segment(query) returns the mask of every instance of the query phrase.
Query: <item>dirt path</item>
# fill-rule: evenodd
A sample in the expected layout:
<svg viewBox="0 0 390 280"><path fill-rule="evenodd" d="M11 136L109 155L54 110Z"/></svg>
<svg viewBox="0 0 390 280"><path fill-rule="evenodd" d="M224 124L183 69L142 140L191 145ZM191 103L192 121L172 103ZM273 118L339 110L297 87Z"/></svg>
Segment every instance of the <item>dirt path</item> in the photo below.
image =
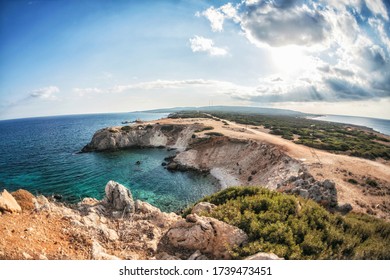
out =
<svg viewBox="0 0 390 280"><path fill-rule="evenodd" d="M382 218L390 218L390 164L387 162L383 163L375 161L342 155L335 154L301 145L296 144L279 136L269 134L261 127L247 126L224 120L219 121L211 119L162 119L155 122L162 123L178 123L185 124L197 122L202 123L206 126L212 126L215 132L218 132L230 137L241 139L249 139L266 142L280 147L280 149L290 156L303 162L313 176L318 180L329 179L335 181L338 192L338 199L340 204L346 203L350 203L353 207L355 211L373 213ZM365 183L369 177L374 180L384 189L380 193L376 192ZM351 179L357 180L358 184L353 184L347 181ZM226 126L222 121L229 123Z"/></svg>

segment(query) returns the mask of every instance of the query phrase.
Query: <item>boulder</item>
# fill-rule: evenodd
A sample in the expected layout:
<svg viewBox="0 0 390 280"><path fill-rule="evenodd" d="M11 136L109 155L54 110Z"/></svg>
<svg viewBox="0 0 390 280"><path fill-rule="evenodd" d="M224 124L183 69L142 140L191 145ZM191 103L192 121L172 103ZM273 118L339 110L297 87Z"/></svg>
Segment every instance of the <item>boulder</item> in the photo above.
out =
<svg viewBox="0 0 390 280"><path fill-rule="evenodd" d="M201 202L197 204L193 207L193 208L191 212L193 214L197 214L198 216L201 212L206 213L211 213L212 211L212 210L217 206L208 202Z"/></svg>
<svg viewBox="0 0 390 280"><path fill-rule="evenodd" d="M260 252L258 253L253 255L246 258L244 259L247 260L284 260L284 258L280 258L276 255L273 253L268 253Z"/></svg>
<svg viewBox="0 0 390 280"><path fill-rule="evenodd" d="M128 189L122 185L116 182L111 180L107 184L105 188L105 193L106 195L103 201L107 204L113 209L117 211L121 211L126 214L131 213L133 213L135 209L132 195L129 189Z"/></svg>
<svg viewBox="0 0 390 280"><path fill-rule="evenodd" d="M200 217L195 214L191 214L186 217L186 220L182 220L173 225L166 234L166 245L176 250L182 250L190 252L199 250L203 254L210 256L216 259L231 259L230 249L236 246L240 246L247 241L248 237L242 230L210 217Z"/></svg>
<svg viewBox="0 0 390 280"><path fill-rule="evenodd" d="M0 194L0 212L11 212L9 213L21 212L22 209L13 196L6 190L5 190L1 193Z"/></svg>

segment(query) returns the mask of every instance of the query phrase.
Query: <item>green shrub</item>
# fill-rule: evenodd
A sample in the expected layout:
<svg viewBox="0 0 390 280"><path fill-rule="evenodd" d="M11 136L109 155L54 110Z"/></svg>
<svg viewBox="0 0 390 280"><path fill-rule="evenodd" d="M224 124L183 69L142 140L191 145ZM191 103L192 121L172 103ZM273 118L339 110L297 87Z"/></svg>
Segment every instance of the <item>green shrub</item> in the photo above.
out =
<svg viewBox="0 0 390 280"><path fill-rule="evenodd" d="M367 184L372 187L377 187L378 185L378 184L374 179L368 178L366 181Z"/></svg>
<svg viewBox="0 0 390 280"><path fill-rule="evenodd" d="M220 192L204 198L203 200L218 205L210 214L205 214L240 228L248 234L249 242L241 248L235 248L232 252L233 256L239 259L256 253L260 251L267 252L272 252L287 259L390 259L390 223L362 214L349 214L345 216L330 213L322 207L313 201L256 187L235 187L226 189ZM191 207L185 211L184 216L190 213Z"/></svg>
<svg viewBox="0 0 390 280"><path fill-rule="evenodd" d="M205 134L205 135L214 136L225 136L221 133L217 132L208 132L206 133Z"/></svg>
<svg viewBox="0 0 390 280"><path fill-rule="evenodd" d="M357 185L358 183L355 179L351 178L350 179L349 177L348 182L352 184Z"/></svg>
<svg viewBox="0 0 390 280"><path fill-rule="evenodd" d="M122 132L123 131L127 131L125 132L130 131L133 129L129 126L125 126L121 127Z"/></svg>

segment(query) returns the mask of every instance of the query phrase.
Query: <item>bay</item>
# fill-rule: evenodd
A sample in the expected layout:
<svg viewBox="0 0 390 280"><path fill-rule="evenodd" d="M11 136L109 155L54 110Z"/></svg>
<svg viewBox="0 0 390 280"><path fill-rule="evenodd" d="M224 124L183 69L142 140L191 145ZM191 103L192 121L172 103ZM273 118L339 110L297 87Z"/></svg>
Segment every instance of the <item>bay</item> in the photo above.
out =
<svg viewBox="0 0 390 280"><path fill-rule="evenodd" d="M206 195L213 193L219 189L218 183L210 176L205 176L190 172L169 172L161 166L164 158L175 152L164 149L134 149L122 151L94 153L78 153L91 139L95 131L104 127L121 125L122 121L139 119L146 120L158 119L166 116L166 114L138 113L122 113L118 114L77 115L21 119L0 121L0 189L6 188L9 192L22 188L31 192L35 195L39 194L50 195L57 194L62 195L64 200L70 202L76 202L85 197L92 197L100 199L104 196L104 186L110 180L117 181L130 189L134 197L148 202L166 211L176 211L182 208ZM137 165L138 160L141 164Z"/></svg>

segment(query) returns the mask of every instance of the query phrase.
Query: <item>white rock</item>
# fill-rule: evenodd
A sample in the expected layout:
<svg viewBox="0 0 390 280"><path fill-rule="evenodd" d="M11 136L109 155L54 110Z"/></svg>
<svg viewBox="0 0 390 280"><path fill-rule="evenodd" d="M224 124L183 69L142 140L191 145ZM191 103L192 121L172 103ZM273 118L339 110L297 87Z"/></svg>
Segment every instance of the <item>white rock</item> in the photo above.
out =
<svg viewBox="0 0 390 280"><path fill-rule="evenodd" d="M122 185L114 181L109 181L106 186L105 189L106 196L104 200L107 204L115 210L118 211L122 211L127 214L128 213L133 213L135 208L133 198L131 193L129 189L128 189Z"/></svg>
<svg viewBox="0 0 390 280"><path fill-rule="evenodd" d="M6 190L5 190L1 193L0 194L0 212L8 212L12 213L17 212L21 212L22 210L20 206L11 194Z"/></svg>
<svg viewBox="0 0 390 280"><path fill-rule="evenodd" d="M245 258L245 260L284 260L283 258L279 258L276 254L272 253L268 253L260 252L256 254Z"/></svg>

